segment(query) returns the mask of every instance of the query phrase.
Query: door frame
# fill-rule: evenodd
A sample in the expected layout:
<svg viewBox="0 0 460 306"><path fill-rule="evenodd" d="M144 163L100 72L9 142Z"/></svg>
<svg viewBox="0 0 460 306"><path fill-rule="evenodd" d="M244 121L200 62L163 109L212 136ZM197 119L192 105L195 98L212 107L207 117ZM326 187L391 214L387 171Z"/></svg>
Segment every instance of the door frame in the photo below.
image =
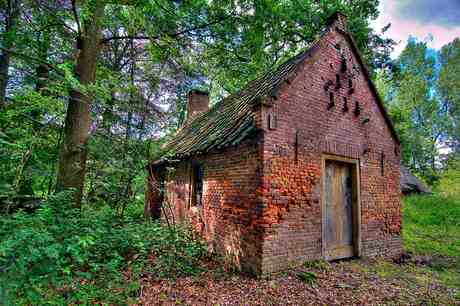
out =
<svg viewBox="0 0 460 306"><path fill-rule="evenodd" d="M326 205L325 201L326 185L326 181L325 177L326 171L326 163L327 161L347 163L352 166L352 181L353 179L352 188L352 214L353 218L352 222L353 226L352 233L353 231L353 244L354 256L361 257L361 213L360 190L360 160L336 155L326 154L322 154L321 163L321 194L320 199L321 205L321 246L322 258L326 258L326 245L325 241L326 217Z"/></svg>

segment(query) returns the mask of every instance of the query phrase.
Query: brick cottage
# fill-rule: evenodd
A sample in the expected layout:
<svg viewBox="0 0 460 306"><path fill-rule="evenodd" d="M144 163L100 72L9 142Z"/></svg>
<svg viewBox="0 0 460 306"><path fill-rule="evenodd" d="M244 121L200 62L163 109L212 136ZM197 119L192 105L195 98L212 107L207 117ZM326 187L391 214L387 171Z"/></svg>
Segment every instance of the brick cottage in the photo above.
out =
<svg viewBox="0 0 460 306"><path fill-rule="evenodd" d="M401 253L400 169L399 140L366 69L355 43L346 29L346 18L337 12L329 20L325 29L309 48L258 79L251 81L240 91L224 99L208 110L208 94L198 91L189 92L188 118L175 137L166 144L164 155L147 166L149 173L145 210L148 215L158 218L167 214L169 221L187 221L209 244L210 249L218 252L242 270L258 275L279 271L308 260L374 256L395 257Z"/></svg>

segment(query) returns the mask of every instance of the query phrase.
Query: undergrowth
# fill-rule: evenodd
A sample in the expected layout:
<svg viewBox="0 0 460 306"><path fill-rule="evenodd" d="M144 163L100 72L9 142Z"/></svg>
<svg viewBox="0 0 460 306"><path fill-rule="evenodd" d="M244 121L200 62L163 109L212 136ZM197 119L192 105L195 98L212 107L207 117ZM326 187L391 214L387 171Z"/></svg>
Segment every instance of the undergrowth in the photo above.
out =
<svg viewBox="0 0 460 306"><path fill-rule="evenodd" d="M70 206L70 193L61 193L49 198L37 212L31 214L20 212L10 217L0 217L0 299L3 305L38 305L44 303L52 305L90 303L124 304L137 297L140 286L139 278L146 274L155 277L173 277L200 273L200 262L207 254L206 249L202 243L194 240L188 230L184 228L169 229L157 223L130 216L121 219L110 209L85 209L81 211Z"/></svg>
<svg viewBox="0 0 460 306"><path fill-rule="evenodd" d="M131 211L122 219L111 208L87 208L80 210L71 208L71 193L60 193L48 198L34 214L18 213L0 218L0 300L3 305L40 305L45 303L51 305L74 304L125 304L135 302L139 294L141 277L171 278L188 275L197 276L203 271L203 262L208 255L205 246L200 242L193 239L189 230L181 227L171 229L161 224L144 220L140 211ZM431 283L431 279L438 279L450 287L460 287L460 200L454 197L436 195L405 197L403 205L403 234L405 250L411 254L430 256L432 260L428 266L398 266L391 264L374 266L382 277L398 275L411 283ZM323 261L305 263L305 269L315 268L327 272L330 268L329 264ZM313 284L316 275L301 272L297 277Z"/></svg>

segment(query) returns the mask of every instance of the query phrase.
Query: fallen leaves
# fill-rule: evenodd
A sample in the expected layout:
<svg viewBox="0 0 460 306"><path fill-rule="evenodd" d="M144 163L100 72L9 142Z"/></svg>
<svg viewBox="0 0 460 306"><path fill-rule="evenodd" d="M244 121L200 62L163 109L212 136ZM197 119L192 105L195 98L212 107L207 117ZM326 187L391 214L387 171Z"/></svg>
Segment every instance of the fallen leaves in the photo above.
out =
<svg viewBox="0 0 460 306"><path fill-rule="evenodd" d="M434 290L430 290L415 283L407 284L404 279L380 277L365 265L373 265L362 261L331 263L326 269L323 265L301 267L268 279L256 279L236 274L222 274L218 276L211 271L203 274L199 277L186 277L173 280L161 280L143 279L142 284L143 289L139 301L139 305L380 305L385 304L400 305L441 304L460 305L446 290L439 286Z"/></svg>

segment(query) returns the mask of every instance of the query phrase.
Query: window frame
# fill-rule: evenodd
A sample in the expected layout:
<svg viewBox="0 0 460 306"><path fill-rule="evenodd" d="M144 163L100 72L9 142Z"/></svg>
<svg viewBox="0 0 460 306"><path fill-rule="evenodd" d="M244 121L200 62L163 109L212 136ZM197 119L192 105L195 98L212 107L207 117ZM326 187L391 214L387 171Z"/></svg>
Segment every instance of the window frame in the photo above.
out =
<svg viewBox="0 0 460 306"><path fill-rule="evenodd" d="M191 197L190 206L193 207L202 207L203 205L203 198L204 176L204 167L202 163L194 163L196 164L192 164L191 183Z"/></svg>

